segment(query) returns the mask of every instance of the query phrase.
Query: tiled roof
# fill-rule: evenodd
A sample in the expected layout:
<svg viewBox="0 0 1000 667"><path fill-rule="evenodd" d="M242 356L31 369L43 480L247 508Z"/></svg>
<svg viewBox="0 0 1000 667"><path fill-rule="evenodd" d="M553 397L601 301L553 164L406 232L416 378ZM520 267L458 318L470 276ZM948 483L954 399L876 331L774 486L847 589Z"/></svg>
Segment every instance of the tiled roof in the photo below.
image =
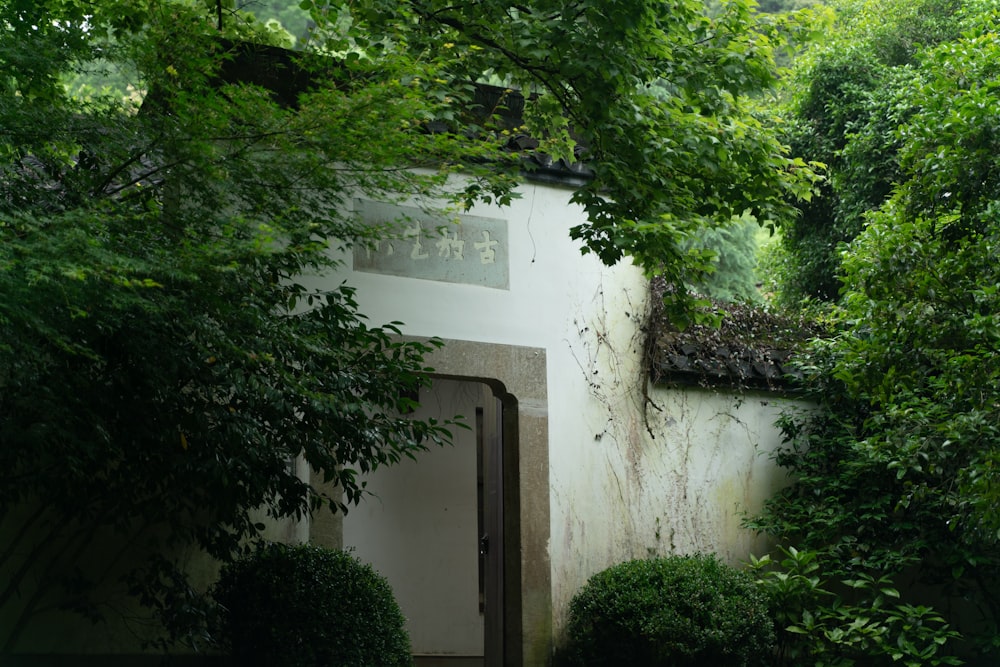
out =
<svg viewBox="0 0 1000 667"><path fill-rule="evenodd" d="M664 314L661 304L665 286L655 279L652 285L653 311L650 321L648 355L650 378L654 383L711 387L719 386L777 391L793 391L801 374L792 362L794 355L809 339L818 335L818 328L814 325L769 311L757 305L714 303L715 307L724 314L719 327L708 325L692 325L682 330L673 325Z"/></svg>

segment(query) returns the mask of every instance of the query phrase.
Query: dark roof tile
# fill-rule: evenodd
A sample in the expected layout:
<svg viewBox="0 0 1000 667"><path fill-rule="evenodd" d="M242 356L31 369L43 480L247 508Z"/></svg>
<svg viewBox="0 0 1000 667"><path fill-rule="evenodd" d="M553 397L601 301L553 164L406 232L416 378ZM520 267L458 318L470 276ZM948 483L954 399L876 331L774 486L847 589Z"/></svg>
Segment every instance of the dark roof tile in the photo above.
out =
<svg viewBox="0 0 1000 667"><path fill-rule="evenodd" d="M802 349L808 340L820 335L820 327L806 320L776 313L760 305L713 302L713 307L724 315L720 326L696 325L680 330L669 321L662 308L662 297L667 288L661 279L655 279L651 286L654 305L649 328L650 342L648 346L650 377L654 383L794 392L796 380L801 377L792 360L796 351Z"/></svg>

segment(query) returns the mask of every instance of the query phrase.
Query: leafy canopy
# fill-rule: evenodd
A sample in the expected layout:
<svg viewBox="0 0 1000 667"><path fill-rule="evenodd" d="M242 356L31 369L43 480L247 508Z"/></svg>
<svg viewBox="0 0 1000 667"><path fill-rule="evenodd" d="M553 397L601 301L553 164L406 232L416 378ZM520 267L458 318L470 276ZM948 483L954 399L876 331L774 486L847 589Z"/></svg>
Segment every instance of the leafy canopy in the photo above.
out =
<svg viewBox="0 0 1000 667"><path fill-rule="evenodd" d="M802 205L800 214L780 221L786 253L786 267L782 286L785 298L792 302L805 298L828 302L837 300L840 286L840 249L861 233L867 213L880 207L902 176L897 156L900 145L895 130L910 114L909 91L916 85L914 71L921 50L958 37L962 28L958 18L959 0L933 0L873 2L869 0L837 0L829 4L836 10L836 21L828 36L798 57L792 75L785 81L786 117L783 136L797 156L826 164L827 179L820 184L817 196Z"/></svg>
<svg viewBox="0 0 1000 667"><path fill-rule="evenodd" d="M322 291L303 286L296 277L333 271L338 263L330 248L366 242L384 232L360 226L347 211L350 197L462 199L446 185L450 165L491 163L497 175L488 191L503 192L509 185L496 144L452 134L414 131L414 122L434 120L446 107L415 83L428 66L400 54L372 60L302 58L223 39L200 9L179 2L0 2L0 330L0 529L5 535L0 556L0 652L14 650L25 631L49 608L67 607L95 617L118 603L118 593L136 595L183 636L206 618L177 560L190 544L225 562L264 530L259 518L297 519L322 506L344 511L365 492L358 475L447 439L445 425L402 418L416 389L427 382L422 344L398 342L396 325L372 326L361 317L348 285ZM135 74L131 94L69 94L64 79L97 63ZM316 84L305 94L282 99L249 81L269 73L261 62ZM313 472L313 484L299 478L289 464L300 457Z"/></svg>
<svg viewBox="0 0 1000 667"><path fill-rule="evenodd" d="M485 76L530 94L525 110L525 131L542 142L538 150L556 159L583 158L594 171L593 181L573 193L573 201L585 209L588 221L571 229L571 235L608 265L628 256L651 273L660 273L679 288L675 313L681 320L692 315L683 285L712 266L702 250L688 250L684 242L704 226L725 226L745 212L765 221L789 216L794 200L809 196L816 178L808 164L789 156L767 121L768 114L752 100L776 82L774 52L790 36L803 36L812 28L811 11L776 18L756 15L750 2L735 0L710 19L703 4L695 0L542 0L514 5L496 0L456 3L439 0L369 0L350 4L352 14L370 37L365 44L391 45L425 58L447 49L449 57L440 76L449 81L478 80ZM321 3L315 3L314 16L322 12Z"/></svg>
<svg viewBox="0 0 1000 667"><path fill-rule="evenodd" d="M224 562L261 535L260 515L293 520L323 506L343 511L365 493L357 475L448 438L443 425L402 419L414 390L427 381L423 345L398 342L396 325L371 326L361 317L349 286L316 291L296 279L336 269L335 249L372 241L388 231L363 227L349 214L351 198L415 199L440 205L509 200L519 163L504 149L511 137L488 114L469 117L470 81L488 79L529 93L524 129L552 159L582 155L596 174L572 196L588 216L571 234L609 265L628 255L652 272L662 272L678 285L704 267L704 255L680 250L692 230L749 212L764 220L789 211L791 198L809 195L815 176L803 161L790 158L749 98L774 82L773 50L787 34L808 29L805 17L758 20L742 0L709 19L698 2L646 0L508 3L365 0L328 11L325 4L303 3L316 26L297 55L252 44L288 44L287 32L257 23L228 0L0 0L0 528L7 542L0 554L0 652L12 650L47 609L68 608L96 618L128 593L156 611L174 639L202 640L208 611L178 562L191 544ZM324 486L299 479L288 464L302 459ZM92 78L105 69L116 86L101 89Z"/></svg>
<svg viewBox="0 0 1000 667"><path fill-rule="evenodd" d="M755 524L780 538L826 555L832 573L849 577L861 573L911 576L954 605L949 620L995 658L1000 617L1000 527L995 510L1000 496L1000 361L1000 275L995 257L1000 237L1000 174L998 164L996 73L1000 70L1000 8L993 2L972 2L961 12L961 36L919 52L904 103L909 111L895 132L900 182L887 202L866 217L866 226L843 255L844 292L835 316L836 334L815 346L805 362L821 411L785 422L790 447L778 459L795 473L797 482L774 498Z"/></svg>

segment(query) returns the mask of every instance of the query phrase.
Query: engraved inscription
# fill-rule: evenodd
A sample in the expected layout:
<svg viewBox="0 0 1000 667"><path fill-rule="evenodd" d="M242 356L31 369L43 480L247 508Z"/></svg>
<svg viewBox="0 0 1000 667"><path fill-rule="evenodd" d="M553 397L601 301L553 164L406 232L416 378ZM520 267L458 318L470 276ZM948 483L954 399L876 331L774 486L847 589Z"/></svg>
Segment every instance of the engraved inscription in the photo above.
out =
<svg viewBox="0 0 1000 667"><path fill-rule="evenodd" d="M358 271L429 280L477 285L498 289L509 289L508 227L505 219L458 215L456 221L443 216L436 216L421 209L356 199L356 209L366 224L388 226L395 230L389 237L367 247L356 246L354 250L354 269Z"/></svg>

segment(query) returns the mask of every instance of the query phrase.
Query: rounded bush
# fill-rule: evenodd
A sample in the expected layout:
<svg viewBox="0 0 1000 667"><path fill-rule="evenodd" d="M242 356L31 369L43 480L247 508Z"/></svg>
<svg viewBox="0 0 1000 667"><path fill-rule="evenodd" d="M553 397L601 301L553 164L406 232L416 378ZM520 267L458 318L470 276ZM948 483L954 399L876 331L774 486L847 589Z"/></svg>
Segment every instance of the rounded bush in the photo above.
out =
<svg viewBox="0 0 1000 667"><path fill-rule="evenodd" d="M716 667L763 667L769 664L774 644L774 631L766 600L750 575L722 563L712 556L694 555L625 562L594 575L571 601L565 657L569 664L590 667L633 665L645 667L679 667L701 665Z"/></svg>
<svg viewBox="0 0 1000 667"><path fill-rule="evenodd" d="M370 567L348 554L307 545L296 546L268 544L245 558L225 567L213 595L222 607L223 631L235 664L286 667L401 667L411 665L409 639L404 626L404 619L387 581Z"/></svg>

